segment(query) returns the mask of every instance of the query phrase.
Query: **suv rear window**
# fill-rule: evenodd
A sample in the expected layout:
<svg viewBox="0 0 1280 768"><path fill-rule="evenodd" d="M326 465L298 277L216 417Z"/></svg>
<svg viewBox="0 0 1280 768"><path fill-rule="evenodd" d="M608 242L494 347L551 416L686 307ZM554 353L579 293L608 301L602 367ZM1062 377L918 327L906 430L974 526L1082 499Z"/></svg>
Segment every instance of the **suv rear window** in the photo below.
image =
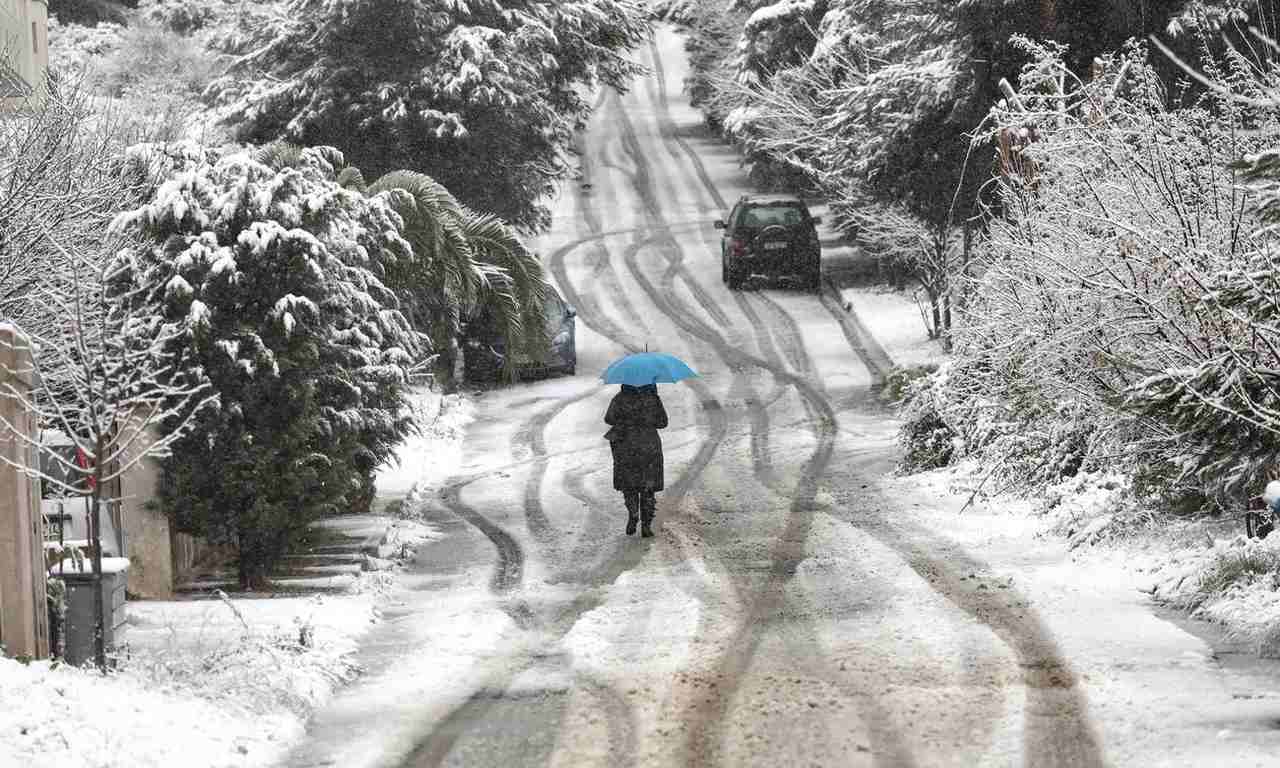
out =
<svg viewBox="0 0 1280 768"><path fill-rule="evenodd" d="M804 207L799 204L774 204L770 205L745 206L740 216L738 226L749 227L762 227L775 225L792 226L803 224L808 218Z"/></svg>

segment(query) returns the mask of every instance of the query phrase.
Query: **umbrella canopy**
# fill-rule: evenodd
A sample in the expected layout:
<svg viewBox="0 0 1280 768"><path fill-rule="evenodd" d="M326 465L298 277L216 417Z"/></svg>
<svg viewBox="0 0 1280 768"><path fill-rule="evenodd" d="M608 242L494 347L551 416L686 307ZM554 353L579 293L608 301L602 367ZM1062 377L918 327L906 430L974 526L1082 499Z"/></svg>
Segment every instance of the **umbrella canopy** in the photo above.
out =
<svg viewBox="0 0 1280 768"><path fill-rule="evenodd" d="M686 363L669 354L654 352L644 352L631 354L617 360L608 366L601 377L606 384L624 384L632 386L643 386L656 383L673 383L698 376Z"/></svg>

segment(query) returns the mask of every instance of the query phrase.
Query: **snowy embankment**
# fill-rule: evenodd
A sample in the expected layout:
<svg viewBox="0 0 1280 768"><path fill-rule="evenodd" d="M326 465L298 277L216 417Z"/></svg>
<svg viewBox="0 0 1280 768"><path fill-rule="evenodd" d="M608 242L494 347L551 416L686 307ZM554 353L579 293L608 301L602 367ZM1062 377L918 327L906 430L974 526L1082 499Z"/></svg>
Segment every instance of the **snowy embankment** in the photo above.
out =
<svg viewBox="0 0 1280 768"><path fill-rule="evenodd" d="M1106 572L1115 581L1129 583L1153 600L1222 626L1230 639L1240 640L1267 659L1280 657L1280 533L1261 541L1246 539L1242 521L1231 516L1219 521L1163 521L1135 500L1129 478L1113 473L1082 473L1058 483L1041 496L1024 499L1008 489L981 486L989 469L970 462L904 479L920 483L930 494L958 495L972 512L980 508L994 520L1028 520L1040 536L1064 537L1075 561L1095 573ZM841 297L900 367L942 362L941 346L927 338L918 307L910 295L885 288L843 288Z"/></svg>
<svg viewBox="0 0 1280 768"><path fill-rule="evenodd" d="M302 597L133 602L128 605L129 623L119 668L107 675L48 662L23 663L0 657L0 766L42 763L101 766L265 766L277 761L302 734L311 712L331 698L336 689L360 674L351 660L361 638L380 617L380 606L395 575L375 570L351 579L344 592ZM414 409L425 428L402 446L399 463L379 474L379 494L413 499L447 475L474 409L468 401L421 391L415 395ZM406 557L416 545L439 536L427 525L412 519L394 521L389 539Z"/></svg>

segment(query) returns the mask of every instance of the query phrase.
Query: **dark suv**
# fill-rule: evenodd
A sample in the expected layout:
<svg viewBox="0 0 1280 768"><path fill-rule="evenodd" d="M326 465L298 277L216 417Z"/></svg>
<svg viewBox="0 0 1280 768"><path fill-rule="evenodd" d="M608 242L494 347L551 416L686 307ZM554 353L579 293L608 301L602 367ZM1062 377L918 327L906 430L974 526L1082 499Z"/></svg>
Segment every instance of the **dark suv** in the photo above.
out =
<svg viewBox="0 0 1280 768"><path fill-rule="evenodd" d="M562 299L553 287L548 292L544 310L544 318L550 346L545 357L536 360L518 354L513 361L520 378L540 373L562 372L571 376L576 373L576 310ZM468 381L495 381L500 379L506 360L505 340L487 312L465 324L463 335L463 353L464 375Z"/></svg>
<svg viewBox="0 0 1280 768"><path fill-rule="evenodd" d="M745 195L735 204L726 221L717 220L714 227L725 230L721 245L722 280L731 289L738 289L746 278L755 273L768 276L797 275L809 289L816 291L821 288L821 253L816 227L821 218L811 216L803 200L793 195Z"/></svg>

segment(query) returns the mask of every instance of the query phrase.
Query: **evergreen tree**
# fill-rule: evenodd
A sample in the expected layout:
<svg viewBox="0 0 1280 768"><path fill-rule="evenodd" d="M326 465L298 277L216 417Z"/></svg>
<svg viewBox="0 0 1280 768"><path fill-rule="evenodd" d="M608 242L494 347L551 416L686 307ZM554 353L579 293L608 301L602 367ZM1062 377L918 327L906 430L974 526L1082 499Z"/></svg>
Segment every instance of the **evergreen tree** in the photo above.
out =
<svg viewBox="0 0 1280 768"><path fill-rule="evenodd" d="M220 407L202 412L192 434L176 443L161 486L161 504L180 528L236 549L242 587L257 586L296 534L317 517L347 509L360 498L372 469L386 459L411 426L404 407L405 370L420 344L383 280L389 266L412 257L412 249L400 234L404 223L383 200L341 187L335 176L344 159L332 148L301 149L297 165L275 170L243 153L220 157L193 144L167 148L139 147L131 153L135 165L173 169L150 203L116 217L115 229L140 236L142 243L118 256L118 279L135 285L154 314L169 321L184 318L192 330L179 342L220 397Z"/></svg>
<svg viewBox="0 0 1280 768"><path fill-rule="evenodd" d="M303 144L328 144L342 149L352 163L374 177L399 168L427 173L474 209L491 212L520 229L535 229L549 224L548 213L539 203L566 171L565 159L574 133L591 111L586 94L596 85L624 88L637 68L623 56L648 34L644 12L632 0L575 0L571 2L500 1L463 3L446 0L291 0L275 19L259 28L231 73L213 86L210 95L226 107L225 117L245 140L264 142L280 138Z"/></svg>

